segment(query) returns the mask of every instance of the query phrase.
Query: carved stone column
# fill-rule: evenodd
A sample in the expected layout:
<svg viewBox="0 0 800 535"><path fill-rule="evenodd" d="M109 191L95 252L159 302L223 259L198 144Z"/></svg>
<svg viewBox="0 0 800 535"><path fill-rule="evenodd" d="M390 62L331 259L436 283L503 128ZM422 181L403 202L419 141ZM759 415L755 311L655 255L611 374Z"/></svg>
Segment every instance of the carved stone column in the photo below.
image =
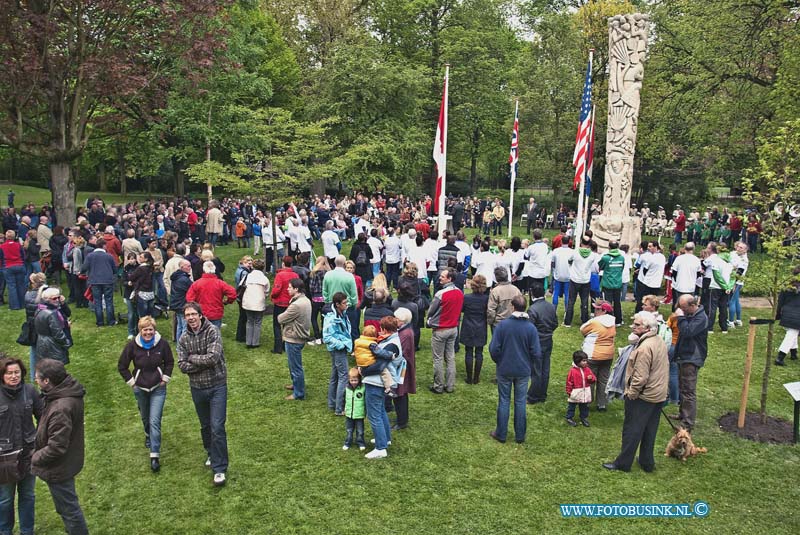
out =
<svg viewBox="0 0 800 535"><path fill-rule="evenodd" d="M611 17L609 21L609 44L608 119L606 149L605 182L603 198L602 214L592 217L591 227L600 248L606 249L609 241L615 241L635 247L641 242L641 222L639 218L629 216L629 208L632 189L633 167L645 54L647 45L648 15L638 13Z"/></svg>

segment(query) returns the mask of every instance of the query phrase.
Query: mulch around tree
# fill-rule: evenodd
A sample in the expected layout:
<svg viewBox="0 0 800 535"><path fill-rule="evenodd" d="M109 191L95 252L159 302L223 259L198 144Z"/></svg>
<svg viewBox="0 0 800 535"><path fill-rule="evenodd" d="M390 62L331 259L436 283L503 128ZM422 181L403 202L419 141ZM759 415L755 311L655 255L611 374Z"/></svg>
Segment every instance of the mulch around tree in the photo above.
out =
<svg viewBox="0 0 800 535"><path fill-rule="evenodd" d="M765 443L780 444L792 444L793 436L793 426L792 422L785 420L768 416L765 424L761 424L761 417L759 413L752 412L748 412L746 418L744 427L740 430L737 426L738 422L738 412L729 412L720 417L718 421L721 429L744 439Z"/></svg>

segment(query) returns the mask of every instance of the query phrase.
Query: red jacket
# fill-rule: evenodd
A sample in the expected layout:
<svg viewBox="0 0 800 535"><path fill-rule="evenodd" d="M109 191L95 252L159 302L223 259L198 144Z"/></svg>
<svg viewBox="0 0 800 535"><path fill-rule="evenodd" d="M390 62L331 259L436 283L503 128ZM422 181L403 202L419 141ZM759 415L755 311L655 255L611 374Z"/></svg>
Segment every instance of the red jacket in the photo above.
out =
<svg viewBox="0 0 800 535"><path fill-rule="evenodd" d="M115 266L119 267L120 258L122 257L122 246L120 241L114 234L104 233L103 238L106 243L106 250L112 257L114 261Z"/></svg>
<svg viewBox="0 0 800 535"><path fill-rule="evenodd" d="M573 364L568 375L566 385L566 392L569 396L575 388L581 388L595 383L596 379L589 367L583 368Z"/></svg>
<svg viewBox="0 0 800 535"><path fill-rule="evenodd" d="M674 220L675 225L674 230L676 232L684 232L686 228L686 218L684 214L679 214Z"/></svg>
<svg viewBox="0 0 800 535"><path fill-rule="evenodd" d="M288 293L288 289L289 281L296 278L299 278L298 274L290 268L281 268L276 274L271 293L271 298L275 306L288 307L290 302L290 297Z"/></svg>
<svg viewBox="0 0 800 535"><path fill-rule="evenodd" d="M203 315L209 320L221 320L224 314L224 305L235 302L237 297L236 289L219 278L213 273L204 273L201 278L193 283L187 292L186 297L186 302L196 302L202 307Z"/></svg>

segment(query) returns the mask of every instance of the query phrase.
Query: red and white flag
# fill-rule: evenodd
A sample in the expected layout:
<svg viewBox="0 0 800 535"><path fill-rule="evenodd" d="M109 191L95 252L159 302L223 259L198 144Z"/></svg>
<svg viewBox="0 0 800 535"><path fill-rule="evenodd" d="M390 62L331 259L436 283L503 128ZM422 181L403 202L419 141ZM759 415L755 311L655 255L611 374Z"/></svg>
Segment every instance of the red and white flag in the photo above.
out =
<svg viewBox="0 0 800 535"><path fill-rule="evenodd" d="M581 104L578 129L576 137L576 144L573 159L573 167L575 167L575 173L573 183L573 190L578 188L582 179L586 178L587 168L587 160L589 159L590 137L592 126L591 122L592 116L592 56L590 55L589 63L587 68Z"/></svg>
<svg viewBox="0 0 800 535"><path fill-rule="evenodd" d="M437 176L436 187L433 205L433 214L444 214L446 169L447 133L448 86L449 70L449 65L446 69L440 113L436 132L436 136L433 149L433 159L436 165Z"/></svg>

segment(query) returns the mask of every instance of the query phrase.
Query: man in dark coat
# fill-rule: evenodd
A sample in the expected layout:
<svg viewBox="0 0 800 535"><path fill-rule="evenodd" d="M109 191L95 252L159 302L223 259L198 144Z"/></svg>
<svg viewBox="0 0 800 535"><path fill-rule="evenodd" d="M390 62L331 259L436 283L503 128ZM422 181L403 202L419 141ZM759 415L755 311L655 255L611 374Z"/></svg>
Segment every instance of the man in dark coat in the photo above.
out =
<svg viewBox="0 0 800 535"><path fill-rule="evenodd" d="M532 299L528 314L530 322L535 326L538 332L542 356L541 361L534 361L534 366L532 380L527 396L527 404L533 404L546 401L550 372L550 360L553 347L553 333L558 326L556 307L544 298L545 291L543 286L536 285L531 289Z"/></svg>
<svg viewBox="0 0 800 535"><path fill-rule="evenodd" d="M511 316L499 323L493 334L489 349L491 357L497 364L497 379L498 393L497 424L495 430L490 433L491 437L503 444L506 440L512 384L514 391L514 430L516 443L524 443L526 435L526 405L525 401L528 384L535 361L542 360L538 332L524 311L527 303L524 296L518 295L512 299L513 312Z"/></svg>
<svg viewBox="0 0 800 535"><path fill-rule="evenodd" d="M88 534L88 530L75 488L75 476L82 470L84 462L84 387L66 372L64 364L52 359L43 359L36 365L35 380L43 394L45 406L38 425L32 462L32 473L47 482L56 510L62 518L66 531L71 535L81 535Z"/></svg>
<svg viewBox="0 0 800 535"><path fill-rule="evenodd" d="M678 320L679 337L674 350L674 359L679 367L680 413L672 418L680 420L683 427L690 431L694 427L696 415L696 390L698 370L703 366L707 356L707 332L708 318L702 306L698 305L698 298L690 294L684 294L679 298L676 313Z"/></svg>
<svg viewBox="0 0 800 535"><path fill-rule="evenodd" d="M784 361L788 351L791 356L791 360L797 360L797 340L800 329L800 284L796 283L794 287L781 292L779 296L776 317L782 327L786 330L786 334L779 348L779 352L775 361L775 365L784 366ZM794 275L800 274L800 268L795 268Z"/></svg>

